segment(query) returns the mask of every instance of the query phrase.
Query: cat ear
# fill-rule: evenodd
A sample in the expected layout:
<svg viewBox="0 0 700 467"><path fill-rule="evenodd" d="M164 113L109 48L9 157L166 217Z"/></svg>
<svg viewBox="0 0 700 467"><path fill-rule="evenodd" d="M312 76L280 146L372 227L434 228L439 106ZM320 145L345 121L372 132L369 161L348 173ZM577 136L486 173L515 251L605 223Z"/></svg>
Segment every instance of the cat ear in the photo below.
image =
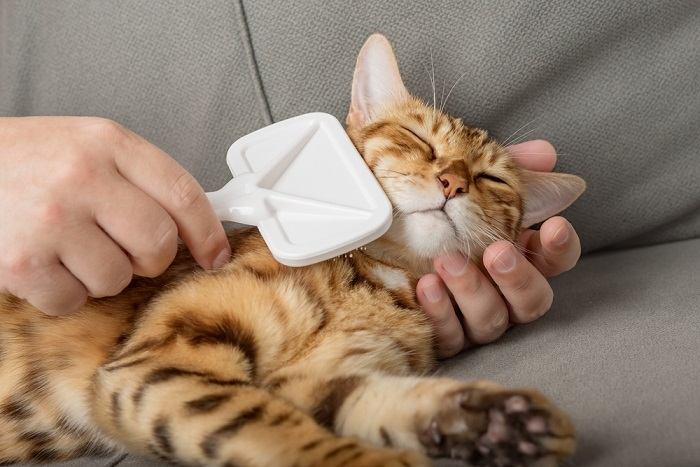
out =
<svg viewBox="0 0 700 467"><path fill-rule="evenodd" d="M377 109L396 100L404 98L408 95L401 78L397 62L391 45L385 36L381 34L373 34L366 41L358 55L353 78L351 103L346 122L350 126L361 126L370 121Z"/></svg>
<svg viewBox="0 0 700 467"><path fill-rule="evenodd" d="M586 181L575 175L560 173L538 172L522 169L521 174L521 182L523 189L524 210L522 224L524 228L543 221L565 209L575 201L586 189Z"/></svg>

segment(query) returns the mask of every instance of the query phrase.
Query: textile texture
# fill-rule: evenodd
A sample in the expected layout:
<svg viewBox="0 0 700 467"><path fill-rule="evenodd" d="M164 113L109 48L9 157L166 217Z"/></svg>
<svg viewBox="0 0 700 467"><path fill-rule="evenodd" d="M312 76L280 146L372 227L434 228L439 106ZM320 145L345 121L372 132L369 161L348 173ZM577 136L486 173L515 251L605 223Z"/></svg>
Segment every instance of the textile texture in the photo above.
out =
<svg viewBox="0 0 700 467"><path fill-rule="evenodd" d="M692 0L668 2L627 0L578 2L445 0L440 2L308 0L302 2L210 0L202 3L183 0L138 1L0 0L0 116L39 115L95 115L115 119L171 154L198 178L206 190L218 189L231 176L225 164L225 151L235 139L268 123L310 111L328 111L344 121L356 53L369 33L381 31L394 43L406 86L420 97L433 101L433 81L438 106L447 94L446 111L490 130L499 140L550 139L560 152L558 169L580 175L588 181L588 192L566 213L579 232L586 252L640 245L644 247L588 254L577 268L555 280L555 306L547 316L532 325L516 327L495 344L466 352L442 365L441 373L461 378L488 377L507 384L537 386L571 412L582 442L571 466L688 466L700 463L700 405L697 397L700 312L700 39L700 2ZM130 456L111 459L85 459L64 465L147 466L156 463Z"/></svg>

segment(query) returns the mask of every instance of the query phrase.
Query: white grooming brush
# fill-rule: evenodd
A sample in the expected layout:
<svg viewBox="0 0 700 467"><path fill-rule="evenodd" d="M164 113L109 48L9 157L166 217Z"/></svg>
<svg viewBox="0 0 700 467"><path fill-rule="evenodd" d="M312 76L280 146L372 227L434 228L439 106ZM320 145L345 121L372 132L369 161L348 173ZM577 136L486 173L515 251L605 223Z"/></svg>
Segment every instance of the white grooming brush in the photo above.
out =
<svg viewBox="0 0 700 467"><path fill-rule="evenodd" d="M376 179L335 117L324 113L309 113L273 124L240 138L228 150L227 163L234 177L222 189L207 194L220 220L257 226L272 254L280 263L290 266L305 266L341 255L369 243L384 234L392 223L392 206Z"/></svg>

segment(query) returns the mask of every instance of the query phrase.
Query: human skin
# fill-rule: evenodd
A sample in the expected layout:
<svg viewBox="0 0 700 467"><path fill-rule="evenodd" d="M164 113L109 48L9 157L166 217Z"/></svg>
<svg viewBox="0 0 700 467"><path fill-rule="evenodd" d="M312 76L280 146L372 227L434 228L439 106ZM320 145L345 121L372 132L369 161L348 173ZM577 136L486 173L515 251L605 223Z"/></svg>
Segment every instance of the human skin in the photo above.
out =
<svg viewBox="0 0 700 467"><path fill-rule="evenodd" d="M579 238L570 223L561 217L553 217L544 222L539 230L525 229L517 241L526 255L508 241L497 241L487 247L482 260L486 274L472 261L468 261L460 252L437 257L434 262L435 272L422 277L417 284L417 299L435 327L439 356L449 357L474 344L484 344L496 340L513 324L532 322L546 313L552 305L553 292L547 279L573 268L579 259L581 251ZM551 144L542 140L535 140L508 147L514 159L519 165L530 170L551 171L556 163L556 152Z"/></svg>
<svg viewBox="0 0 700 467"><path fill-rule="evenodd" d="M167 268L175 256L179 235L202 267L211 268L224 264L231 253L224 230L198 182L168 155L136 134L110 120L90 117L20 117L0 119L0 245L4 246L0 260L0 291L7 291L26 300L47 314L64 314L77 310L89 297L115 296L128 285L134 274L150 277L157 276Z"/></svg>
<svg viewBox="0 0 700 467"><path fill-rule="evenodd" d="M21 297L49 315L67 314L78 309L88 297L115 296L128 285L134 274L153 278L163 272L173 260L179 235L200 265L208 269L222 266L231 256L227 238L199 183L166 153L112 120L90 117L21 117L0 119L0 245L4 245L0 261L0 289ZM485 343L498 339L511 323L527 323L543 315L552 304L552 291L546 279L574 267L580 255L580 242L569 222L557 216L546 221L539 231L525 230L519 241L531 254L526 258L507 242L499 241L489 246L483 256L484 265L493 282L462 255L454 254L435 258L435 273L420 278L416 296L436 329L439 354L444 357L454 355L468 345ZM552 170L557 158L553 147L545 141L531 141L508 148L519 165L534 170Z"/></svg>

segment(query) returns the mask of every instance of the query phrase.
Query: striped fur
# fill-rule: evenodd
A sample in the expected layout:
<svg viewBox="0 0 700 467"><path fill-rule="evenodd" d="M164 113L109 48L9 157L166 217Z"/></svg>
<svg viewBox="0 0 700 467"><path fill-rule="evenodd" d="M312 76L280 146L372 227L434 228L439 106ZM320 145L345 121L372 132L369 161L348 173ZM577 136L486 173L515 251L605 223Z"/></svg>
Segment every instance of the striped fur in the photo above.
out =
<svg viewBox="0 0 700 467"><path fill-rule="evenodd" d="M434 368L432 331L414 296L415 282L435 253L454 247L477 256L490 234L511 240L519 232L523 206L518 172L502 147L481 131L434 110L406 95L361 126L350 125L348 132L397 208L397 218L389 233L360 252L304 268L288 268L274 261L256 229L231 232L232 262L218 271L199 271L189 253L182 248L170 269L158 279L137 278L120 296L89 301L78 313L65 317L47 317L16 296L0 295L0 462L63 460L82 455L128 450L187 465L250 466L429 466L426 456L454 456L486 464L503 465L502 455L515 455L522 466L541 458L563 460L573 449L572 428L566 417L535 391L508 391L493 384L421 377ZM526 398L538 417L547 417L546 433L529 436L539 449L537 459L506 451L493 458L474 449L487 432L489 409L520 403L513 395ZM458 173L472 184L468 195L450 201L449 221L433 218L412 220L411 209L443 192L435 176L447 171ZM452 224L448 235L434 225ZM477 176L486 172L497 180Z"/></svg>

